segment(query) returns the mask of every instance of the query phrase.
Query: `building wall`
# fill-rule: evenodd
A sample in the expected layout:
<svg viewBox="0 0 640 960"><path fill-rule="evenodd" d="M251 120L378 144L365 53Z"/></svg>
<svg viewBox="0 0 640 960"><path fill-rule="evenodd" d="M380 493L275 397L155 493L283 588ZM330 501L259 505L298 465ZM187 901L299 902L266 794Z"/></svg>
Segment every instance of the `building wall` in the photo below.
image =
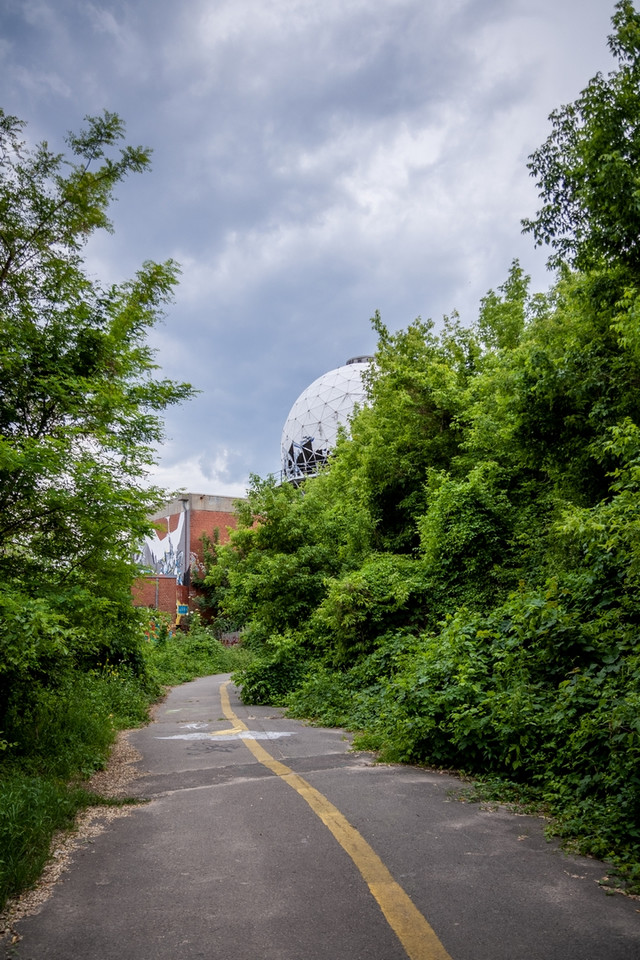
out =
<svg viewBox="0 0 640 960"><path fill-rule="evenodd" d="M169 533L175 533L182 522L184 530L183 540L188 552L181 569L172 577L163 572L169 566L159 558L152 574L136 581L132 592L134 605L152 607L174 615L178 604L185 604L194 610L197 591L191 585L190 571L195 565L202 571L203 553L202 537L204 533L212 540L218 530L218 542L225 543L229 541L229 529L236 529L237 521L234 506L236 498L198 494L185 494L167 504L151 517L158 535L152 539L155 556ZM151 552L148 548L144 554L144 563L150 565Z"/></svg>
<svg viewBox="0 0 640 960"><path fill-rule="evenodd" d="M203 552L201 539L204 533L210 538L214 538L214 533L217 529L220 543L226 543L229 539L229 528L236 529L237 519L233 505L235 501L231 498L193 495L190 504L190 549L192 557L202 560Z"/></svg>
<svg viewBox="0 0 640 960"><path fill-rule="evenodd" d="M177 586L175 577L165 576L139 578L135 581L132 589L132 593L134 606L144 606L173 613L177 606Z"/></svg>

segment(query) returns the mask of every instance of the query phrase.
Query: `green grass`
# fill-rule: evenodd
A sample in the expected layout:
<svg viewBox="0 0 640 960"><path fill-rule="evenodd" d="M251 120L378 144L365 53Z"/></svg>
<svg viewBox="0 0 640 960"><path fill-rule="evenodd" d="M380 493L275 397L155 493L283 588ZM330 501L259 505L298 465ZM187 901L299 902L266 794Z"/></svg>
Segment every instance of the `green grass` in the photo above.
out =
<svg viewBox="0 0 640 960"><path fill-rule="evenodd" d="M87 805L87 792L81 789L69 787L65 784L39 776L30 776L16 770L0 782L0 906L8 899L33 884L38 878L48 858L52 835L58 830L71 826L78 810Z"/></svg>
<svg viewBox="0 0 640 960"><path fill-rule="evenodd" d="M248 661L250 654L240 646L226 647L206 628L196 619L188 632L179 631L170 637L162 637L158 642L148 644L146 655L150 676L160 685L175 685L187 682L197 677L221 673L232 672Z"/></svg>

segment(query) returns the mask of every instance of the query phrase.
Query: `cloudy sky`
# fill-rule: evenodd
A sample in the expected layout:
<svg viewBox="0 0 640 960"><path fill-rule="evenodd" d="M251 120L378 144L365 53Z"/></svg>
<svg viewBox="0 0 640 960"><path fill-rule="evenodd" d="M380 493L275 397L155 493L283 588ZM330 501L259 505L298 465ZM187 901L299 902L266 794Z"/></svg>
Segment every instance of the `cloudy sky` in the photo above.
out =
<svg viewBox="0 0 640 960"><path fill-rule="evenodd" d="M527 157L549 134L548 113L574 98L593 74L614 67L606 43L614 1L605 0L103 0L3 0L0 13L1 107L28 122L27 137L61 147L64 132L81 127L83 116L109 109L125 118L129 142L153 147L153 170L122 185L112 217L117 232L91 240L87 262L92 273L105 282L125 280L147 259L180 261L183 276L175 300L152 342L165 375L191 382L202 393L167 416L167 442L160 451L156 482L198 493L242 495L250 472L262 476L279 470L280 434L289 409L301 391L319 375L376 348L369 320L377 308L392 331L420 316L436 321L455 310L471 324L482 296L505 280L511 260L518 256L537 289L547 289L546 254L521 235L520 220L538 209L535 185L526 168Z"/></svg>

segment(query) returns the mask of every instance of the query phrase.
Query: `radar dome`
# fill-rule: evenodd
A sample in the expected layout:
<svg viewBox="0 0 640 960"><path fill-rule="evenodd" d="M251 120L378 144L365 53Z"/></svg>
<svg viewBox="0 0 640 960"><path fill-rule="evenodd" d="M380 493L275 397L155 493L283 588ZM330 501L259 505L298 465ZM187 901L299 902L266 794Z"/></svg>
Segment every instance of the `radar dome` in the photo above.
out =
<svg viewBox="0 0 640 960"><path fill-rule="evenodd" d="M346 426L356 404L364 404L367 398L362 378L373 357L361 356L349 360L346 364L324 374L307 387L292 406L283 429L281 445L282 470L284 479L293 481L316 474L321 466L325 464L332 449L335 445L340 425Z"/></svg>

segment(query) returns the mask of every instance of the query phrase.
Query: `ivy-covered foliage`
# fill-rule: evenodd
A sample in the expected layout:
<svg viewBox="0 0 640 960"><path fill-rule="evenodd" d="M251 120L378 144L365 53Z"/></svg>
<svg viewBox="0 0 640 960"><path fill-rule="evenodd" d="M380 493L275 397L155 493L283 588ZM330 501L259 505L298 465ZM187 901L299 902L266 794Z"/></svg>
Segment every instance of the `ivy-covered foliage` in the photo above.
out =
<svg viewBox="0 0 640 960"><path fill-rule="evenodd" d="M440 329L419 319L394 334L375 316L378 346L368 385L370 403L353 418L349 436L341 437L327 470L297 488L256 479L238 529L228 546L219 547L205 579L218 612L241 623L256 659L238 675L246 701L286 703L294 713L361 731L360 742L398 760L435 764L502 779L547 805L560 831L579 838L585 850L614 860L629 879L640 885L640 400L640 275L637 254L637 142L640 137L640 17L628 0L616 4L611 45L619 70L591 82L577 103L552 115L553 133L531 160L544 206L528 228L554 248L558 273L547 294L532 294L520 264L513 262L505 283L482 300L477 321L466 329L453 316Z"/></svg>

